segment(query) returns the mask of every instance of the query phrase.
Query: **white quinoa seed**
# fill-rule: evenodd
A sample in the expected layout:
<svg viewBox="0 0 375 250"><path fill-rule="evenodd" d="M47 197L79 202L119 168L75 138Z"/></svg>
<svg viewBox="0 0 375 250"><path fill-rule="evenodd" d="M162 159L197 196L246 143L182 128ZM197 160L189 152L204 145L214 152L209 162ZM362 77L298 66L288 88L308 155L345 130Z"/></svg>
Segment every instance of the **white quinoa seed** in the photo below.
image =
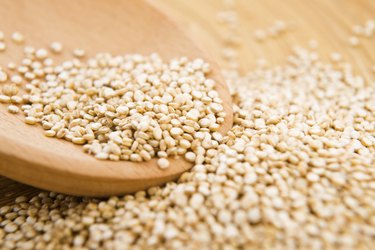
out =
<svg viewBox="0 0 375 250"><path fill-rule="evenodd" d="M20 75L14 75L12 76L11 76L10 80L11 82L16 84L19 85L22 83L23 79Z"/></svg>
<svg viewBox="0 0 375 250"><path fill-rule="evenodd" d="M36 50L35 55L37 59L41 60L46 59L48 55L48 51L47 50L42 48L43 49L40 49Z"/></svg>
<svg viewBox="0 0 375 250"><path fill-rule="evenodd" d="M0 103L4 103L5 104L10 102L10 97L6 95L0 94Z"/></svg>
<svg viewBox="0 0 375 250"><path fill-rule="evenodd" d="M25 117L25 123L29 125L35 125L37 123L37 119L35 117L27 116L29 117Z"/></svg>
<svg viewBox="0 0 375 250"><path fill-rule="evenodd" d="M161 158L157 160L157 165L158 163L159 168L163 169L167 169L170 165L170 161L169 163L168 159L164 158Z"/></svg>
<svg viewBox="0 0 375 250"><path fill-rule="evenodd" d="M188 117L186 118L193 120L193 121L197 121L200 115L200 113L197 109L193 109L189 111L186 116Z"/></svg>
<svg viewBox="0 0 375 250"><path fill-rule="evenodd" d="M12 62L10 62L7 64L7 68L10 70L15 70L16 68L16 64Z"/></svg>
<svg viewBox="0 0 375 250"><path fill-rule="evenodd" d="M8 108L8 112L14 114L20 113L19 112L20 110L17 106L13 105L9 105Z"/></svg>
<svg viewBox="0 0 375 250"><path fill-rule="evenodd" d="M5 42L1 41L0 42L0 52L1 52L6 50L6 46Z"/></svg>
<svg viewBox="0 0 375 250"><path fill-rule="evenodd" d="M19 32L14 32L13 34L12 32L11 38L14 43L20 44L24 43L25 38L24 38L23 34L22 34Z"/></svg>
<svg viewBox="0 0 375 250"><path fill-rule="evenodd" d="M185 155L185 157L188 161L193 162L195 162L196 158L196 154L193 152L187 152Z"/></svg>
<svg viewBox="0 0 375 250"><path fill-rule="evenodd" d="M84 50L82 49L74 49L73 54L75 57L79 58L83 58L85 55L86 54Z"/></svg>
<svg viewBox="0 0 375 250"><path fill-rule="evenodd" d="M357 47L359 44L359 39L356 37L355 36L351 36L350 38L349 36L349 44L353 47Z"/></svg>
<svg viewBox="0 0 375 250"><path fill-rule="evenodd" d="M53 53L58 54L62 52L63 48L63 47L62 43L58 42L52 42L50 45L50 49Z"/></svg>
<svg viewBox="0 0 375 250"><path fill-rule="evenodd" d="M0 83L3 83L7 81L8 80L8 76L7 73L0 69Z"/></svg>

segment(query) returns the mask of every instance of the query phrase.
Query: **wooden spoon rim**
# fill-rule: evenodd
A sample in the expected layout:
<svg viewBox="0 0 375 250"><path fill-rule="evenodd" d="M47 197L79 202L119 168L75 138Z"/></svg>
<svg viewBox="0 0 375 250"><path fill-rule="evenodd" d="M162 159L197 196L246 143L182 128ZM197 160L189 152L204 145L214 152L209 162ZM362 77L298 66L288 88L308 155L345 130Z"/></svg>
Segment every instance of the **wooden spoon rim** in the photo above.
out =
<svg viewBox="0 0 375 250"><path fill-rule="evenodd" d="M1 150L0 153L4 158L11 157L30 163L32 165L40 166L40 170L55 170L62 173L70 175L80 176L84 178L94 178L97 180L115 180L119 181L128 180L140 180L147 179L154 172L160 172L154 170L159 170L163 172L163 176L173 175L180 172L172 166L166 170L162 170L158 168L149 168L146 175L144 169L148 167L135 162L127 161L121 161L97 160L92 156L82 152L82 155L71 155L66 157L66 163L71 164L72 162L79 167L71 166L73 168L66 168L66 164L61 164L61 161L57 162L52 160L59 158L65 154L51 150L44 150L39 148L34 150L35 156L31 158L21 154L22 155L15 154L10 150ZM10 148L15 144L20 149L26 148L30 149L31 143L15 141L10 138L0 134L0 141L5 144ZM129 170L139 175L135 179L135 176L128 175ZM133 165L138 167L130 167L127 169L122 165ZM82 151L81 146L73 145L78 150ZM50 138L45 138L48 140L60 140L62 139ZM56 164L45 164L46 161L50 161ZM152 162L158 159L154 158L146 163ZM172 161L177 160L172 158L170 160ZM92 166L91 163L95 163Z"/></svg>

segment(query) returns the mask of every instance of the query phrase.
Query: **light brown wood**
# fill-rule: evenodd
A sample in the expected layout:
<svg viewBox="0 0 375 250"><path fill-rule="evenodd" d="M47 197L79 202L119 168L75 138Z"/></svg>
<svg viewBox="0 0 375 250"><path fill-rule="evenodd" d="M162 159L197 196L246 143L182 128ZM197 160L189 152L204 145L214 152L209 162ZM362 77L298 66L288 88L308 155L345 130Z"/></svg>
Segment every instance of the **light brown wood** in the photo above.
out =
<svg viewBox="0 0 375 250"><path fill-rule="evenodd" d="M232 125L231 99L227 88L216 65L185 32L166 15L145 1L123 1L115 0L105 1L77 0L73 1L25 0L6 0L0 2L0 29L9 35L14 31L20 31L27 39L26 43L39 47L45 46L54 41L60 41L64 44L65 58L69 58L69 53L75 48L83 48L91 55L100 52L109 52L115 54L137 53L146 54L157 52L165 59L183 56L190 58L203 58L212 64L213 70L211 75L218 83L216 88L224 102L224 107L227 114L225 121L219 130L224 134ZM66 141L44 137L42 127L24 125L22 115L15 116L6 112L6 105L0 105L0 173L10 178L36 187L58 192L76 195L105 196L132 192L163 183L176 178L193 165L182 158L170 158L171 166L166 170L158 169L155 158L143 163L100 161L83 152L82 148ZM19 62L22 54L22 47L8 43L10 50L0 55L0 65L11 61Z"/></svg>
<svg viewBox="0 0 375 250"><path fill-rule="evenodd" d="M319 43L318 50L323 57L327 58L331 52L340 52L344 59L352 63L358 73L365 76L367 80L374 81L375 74L370 71L371 65L375 64L375 36L371 39L362 39L359 48L353 48L348 45L348 39L351 33L351 26L357 24L362 24L369 18L375 19L375 1L371 0L282 0L264 0L260 1L250 0L237 0L234 9L239 14L240 28L239 34L242 41L239 51L240 68L242 72L253 69L258 58L266 58L272 65L285 62L285 58L290 52L290 48L295 45L308 46L309 39L316 39ZM226 33L226 28L217 22L217 12L223 9L223 0L160 0L154 2L181 24L204 49L221 67L227 66L222 57L223 38ZM268 27L277 19L293 22L293 28L277 39L270 39L262 43L257 43L254 39L253 33L255 29ZM0 179L0 205L11 201L13 197L23 194L32 195L39 191L31 187L16 183L5 178ZM1 28L7 24L0 22Z"/></svg>

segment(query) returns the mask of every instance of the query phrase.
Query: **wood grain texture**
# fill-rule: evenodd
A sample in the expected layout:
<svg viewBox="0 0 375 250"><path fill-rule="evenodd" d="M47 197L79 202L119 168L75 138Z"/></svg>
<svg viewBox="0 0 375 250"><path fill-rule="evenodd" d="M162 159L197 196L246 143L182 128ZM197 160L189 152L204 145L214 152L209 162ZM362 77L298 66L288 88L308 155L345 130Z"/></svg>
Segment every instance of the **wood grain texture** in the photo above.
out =
<svg viewBox="0 0 375 250"><path fill-rule="evenodd" d="M8 34L18 30L25 35L28 44L38 47L47 45L53 41L62 41L65 51L71 51L75 48L84 48L89 54L93 55L99 52L109 52L115 54L138 53L146 55L156 51L166 60L175 57L202 58L211 63L213 70L210 76L218 82L216 88L224 103L224 108L227 114L225 121L219 131L224 134L232 125L231 99L227 88L215 63L206 56L181 28L174 24L167 15L143 1L123 1L117 0L103 1L77 0L73 1L41 0L30 1L26 0L6 0L0 2L1 30ZM100 161L83 152L82 148L64 140L53 139L45 137L41 126L31 126L24 124L22 115L15 116L6 112L6 105L0 105L0 173L10 178L39 188L76 195L105 196L132 192L163 183L177 178L180 174L189 169L193 165L182 158L170 158L170 167L164 171L156 165L156 158L146 162L138 163L127 161ZM22 55L22 47L14 45L8 50L0 55L0 63L4 64L12 60L19 61ZM64 56L69 59L69 52Z"/></svg>
<svg viewBox="0 0 375 250"><path fill-rule="evenodd" d="M357 72L365 76L367 80L374 81L374 73L370 72L371 65L375 64L375 39L362 39L359 48L353 48L348 45L348 39L351 34L352 25L362 24L369 18L375 19L375 1L369 0L286 0L282 1L276 0L264 0L260 1L250 0L237 0L234 8L239 15L240 23L240 35L243 43L239 48L240 68L242 72L253 69L258 58L266 58L271 65L280 63L285 61L285 56L290 53L290 48L295 45L308 46L309 39L316 39L320 44L318 50L324 58L333 52L340 52L345 60L352 63ZM183 27L191 33L193 39L200 42L203 49L221 66L225 66L225 62L220 55L223 45L222 41L226 33L225 28L219 25L216 18L217 12L223 9L222 0L192 0L188 1L180 0L160 0L153 2L171 15L181 23ZM292 29L276 39L270 39L258 44L254 39L253 33L255 29L267 27L278 19L292 22ZM0 196L0 202L6 203L10 199L3 196L12 189L14 195L27 193L32 194L35 190L5 179L0 181L2 190ZM15 186L9 187L11 182Z"/></svg>

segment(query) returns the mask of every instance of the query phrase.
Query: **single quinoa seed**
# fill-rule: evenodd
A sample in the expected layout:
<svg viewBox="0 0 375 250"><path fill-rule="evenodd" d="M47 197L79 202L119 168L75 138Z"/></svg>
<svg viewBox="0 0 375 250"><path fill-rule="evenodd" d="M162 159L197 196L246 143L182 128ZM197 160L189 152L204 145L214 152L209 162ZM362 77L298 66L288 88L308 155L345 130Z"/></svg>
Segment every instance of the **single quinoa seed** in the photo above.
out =
<svg viewBox="0 0 375 250"><path fill-rule="evenodd" d="M50 49L53 53L58 54L60 54L62 52L63 48L63 47L62 43L58 42L52 42L50 45Z"/></svg>
<svg viewBox="0 0 375 250"><path fill-rule="evenodd" d="M0 52L2 52L6 50L6 46L5 42L1 41L0 42Z"/></svg>
<svg viewBox="0 0 375 250"><path fill-rule="evenodd" d="M159 168L164 169L168 168L170 164L171 163L167 160L169 159L163 158L159 158L161 159L158 159L157 163L159 167Z"/></svg>
<svg viewBox="0 0 375 250"><path fill-rule="evenodd" d="M24 38L23 34L22 34L19 32L14 32L13 34L12 32L11 38L13 42L17 44L21 44L24 43L25 38Z"/></svg>
<svg viewBox="0 0 375 250"><path fill-rule="evenodd" d="M8 108L8 112L14 114L20 113L18 112L20 111L18 107L14 105L9 105Z"/></svg>
<svg viewBox="0 0 375 250"><path fill-rule="evenodd" d="M84 50L82 49L74 49L73 54L75 57L79 58L83 58L85 55L86 54Z"/></svg>
<svg viewBox="0 0 375 250"><path fill-rule="evenodd" d="M360 43L358 38L354 36L350 36L352 37L349 37L349 44L353 47L358 47Z"/></svg>
<svg viewBox="0 0 375 250"><path fill-rule="evenodd" d="M4 72L1 68L0 70L0 83L4 83L8 80L8 76L6 72Z"/></svg>

